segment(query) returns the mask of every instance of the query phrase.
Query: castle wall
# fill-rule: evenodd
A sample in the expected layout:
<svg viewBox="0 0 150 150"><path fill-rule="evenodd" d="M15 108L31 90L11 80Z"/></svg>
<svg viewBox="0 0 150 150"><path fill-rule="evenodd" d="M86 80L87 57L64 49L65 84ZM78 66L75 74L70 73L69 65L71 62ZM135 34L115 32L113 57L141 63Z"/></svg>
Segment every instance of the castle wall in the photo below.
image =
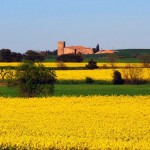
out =
<svg viewBox="0 0 150 150"><path fill-rule="evenodd" d="M68 48L64 48L64 54L75 54L75 50L73 49Z"/></svg>
<svg viewBox="0 0 150 150"><path fill-rule="evenodd" d="M87 54L93 54L93 50L91 49L81 49L76 51L78 52L76 53Z"/></svg>
<svg viewBox="0 0 150 150"><path fill-rule="evenodd" d="M93 50L91 49L76 49L64 48L64 54L93 54Z"/></svg>

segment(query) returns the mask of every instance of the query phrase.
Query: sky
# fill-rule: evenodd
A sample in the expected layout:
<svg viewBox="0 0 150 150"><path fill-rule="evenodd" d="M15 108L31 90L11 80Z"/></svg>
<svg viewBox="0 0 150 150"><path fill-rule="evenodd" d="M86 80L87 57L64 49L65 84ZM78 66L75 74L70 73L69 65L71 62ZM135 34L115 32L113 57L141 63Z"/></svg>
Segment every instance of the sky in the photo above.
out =
<svg viewBox="0 0 150 150"><path fill-rule="evenodd" d="M0 49L7 48L15 52L19 52L23 53L29 50L40 50L40 51L57 49L57 41L66 41L66 46L79 45L94 48L98 43L101 49L114 49L137 48L150 48L150 0L0 0Z"/></svg>

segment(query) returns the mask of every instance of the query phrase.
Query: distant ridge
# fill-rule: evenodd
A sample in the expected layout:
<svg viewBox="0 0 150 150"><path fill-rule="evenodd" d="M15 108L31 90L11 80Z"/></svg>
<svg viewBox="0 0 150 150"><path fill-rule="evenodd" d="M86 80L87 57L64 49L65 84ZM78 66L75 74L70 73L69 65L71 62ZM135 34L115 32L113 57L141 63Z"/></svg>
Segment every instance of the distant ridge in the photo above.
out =
<svg viewBox="0 0 150 150"><path fill-rule="evenodd" d="M149 53L150 49L140 49L142 48L138 49L134 49L132 48L130 49L114 49L118 51L118 50L122 50L133 51L133 50L140 51L148 51Z"/></svg>

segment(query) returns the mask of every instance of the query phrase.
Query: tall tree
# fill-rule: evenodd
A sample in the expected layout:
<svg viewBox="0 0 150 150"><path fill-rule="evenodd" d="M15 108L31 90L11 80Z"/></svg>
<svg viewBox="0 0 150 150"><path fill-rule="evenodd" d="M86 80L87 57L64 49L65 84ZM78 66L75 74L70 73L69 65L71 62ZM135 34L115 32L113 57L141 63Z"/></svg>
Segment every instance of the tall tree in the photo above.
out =
<svg viewBox="0 0 150 150"><path fill-rule="evenodd" d="M99 50L99 44L97 44L95 48L93 48L94 53L98 52Z"/></svg>
<svg viewBox="0 0 150 150"><path fill-rule="evenodd" d="M9 49L1 49L0 52L0 62L11 62L12 60L11 54L11 50Z"/></svg>
<svg viewBox="0 0 150 150"><path fill-rule="evenodd" d="M44 60L44 56L40 55L41 54L33 50L29 50L24 54L24 58L25 60L36 61L43 61Z"/></svg>

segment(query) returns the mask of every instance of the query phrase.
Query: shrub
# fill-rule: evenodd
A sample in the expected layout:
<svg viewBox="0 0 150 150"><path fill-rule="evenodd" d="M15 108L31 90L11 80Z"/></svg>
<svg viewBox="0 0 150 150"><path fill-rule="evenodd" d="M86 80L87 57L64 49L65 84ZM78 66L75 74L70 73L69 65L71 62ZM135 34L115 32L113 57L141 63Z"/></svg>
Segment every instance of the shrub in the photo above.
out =
<svg viewBox="0 0 150 150"><path fill-rule="evenodd" d="M144 83L144 80L142 78L143 73L143 69L139 67L137 67L134 65L132 65L128 64L123 70L122 68L123 76L124 80L126 84L139 84Z"/></svg>
<svg viewBox="0 0 150 150"><path fill-rule="evenodd" d="M65 54L57 57L57 61L66 62L82 62L83 60L83 58L81 54Z"/></svg>
<svg viewBox="0 0 150 150"><path fill-rule="evenodd" d="M21 96L26 97L32 97L37 96L41 94L46 95L44 96L51 95L54 93L54 85L56 81L56 75L54 71L52 71L40 64L36 65L32 62L25 62L21 65L20 65L16 72L16 78L15 82L17 82L17 86L19 90Z"/></svg>
<svg viewBox="0 0 150 150"><path fill-rule="evenodd" d="M120 72L116 70L115 70L113 74L113 84L123 84L124 82L124 80L123 80Z"/></svg>
<svg viewBox="0 0 150 150"><path fill-rule="evenodd" d="M88 69L97 69L97 67L98 69L97 62L92 59L91 59L86 66Z"/></svg>
<svg viewBox="0 0 150 150"><path fill-rule="evenodd" d="M113 53L114 54L107 54L107 58L106 56L107 61L111 63L111 67L114 68L115 68L115 62L117 61L118 57L117 55Z"/></svg>
<svg viewBox="0 0 150 150"><path fill-rule="evenodd" d="M86 77L86 80L85 78L86 83L91 84L95 82L95 80L90 77Z"/></svg>

